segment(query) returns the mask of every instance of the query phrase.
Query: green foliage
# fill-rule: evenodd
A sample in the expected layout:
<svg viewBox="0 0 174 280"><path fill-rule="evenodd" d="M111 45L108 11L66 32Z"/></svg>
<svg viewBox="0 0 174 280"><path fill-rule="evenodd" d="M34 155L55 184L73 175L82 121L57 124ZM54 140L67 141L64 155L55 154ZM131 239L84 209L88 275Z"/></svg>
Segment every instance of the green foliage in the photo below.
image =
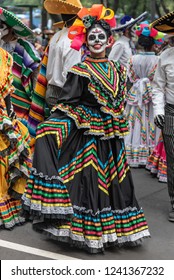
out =
<svg viewBox="0 0 174 280"><path fill-rule="evenodd" d="M145 1L140 0L136 0L132 1L128 0L93 0L95 1L89 0L81 0L82 4L87 7L89 7L93 4L101 3L110 8L114 10L114 12L118 15L127 14L136 17L145 11L149 12L149 18L158 17L165 14L170 11L174 11L174 1L172 0L143 0Z"/></svg>
<svg viewBox="0 0 174 280"><path fill-rule="evenodd" d="M94 4L99 4L102 2L99 0L94 0L96 1L88 0L81 0L82 5L86 7L90 7Z"/></svg>
<svg viewBox="0 0 174 280"><path fill-rule="evenodd" d="M132 16L135 17L141 14L142 12L147 11L149 12L149 18L157 17L165 14L169 11L173 11L174 9L174 1L172 0L136 0L132 1L128 0L81 0L82 5L86 7L90 7L94 4L103 4L109 8L113 9L115 13L115 14L120 15L127 14ZM5 0L1 0L2 6L8 6L23 5L27 4L28 5L38 5L41 7L44 1L45 0Z"/></svg>
<svg viewBox="0 0 174 280"><path fill-rule="evenodd" d="M28 1L22 0L5 0L0 2L4 2L2 4L2 6L8 6L23 5L42 5L42 0L26 0Z"/></svg>
<svg viewBox="0 0 174 280"><path fill-rule="evenodd" d="M156 12L158 16L159 14L164 15L166 12L165 8L166 9L170 11L174 10L174 1L172 0L143 0L145 1L140 0L136 0L132 1L128 0L81 0L82 5L87 7L91 7L94 4L103 4L108 7L112 9L118 14L128 14L133 16L137 16L146 10L150 13L151 11L152 13L153 4L154 2L154 6L156 6L155 12ZM5 0L1 0L3 6L11 6L27 4L28 5L37 5L42 6L44 0Z"/></svg>

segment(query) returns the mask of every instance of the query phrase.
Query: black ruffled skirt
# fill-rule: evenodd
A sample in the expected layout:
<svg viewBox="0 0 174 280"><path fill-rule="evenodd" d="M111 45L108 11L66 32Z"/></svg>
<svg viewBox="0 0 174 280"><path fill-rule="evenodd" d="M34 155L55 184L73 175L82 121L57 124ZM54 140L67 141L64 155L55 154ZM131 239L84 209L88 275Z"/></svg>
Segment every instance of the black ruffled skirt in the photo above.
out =
<svg viewBox="0 0 174 280"><path fill-rule="evenodd" d="M63 113L56 111L48 120L38 126L32 171L23 197L23 214L33 220L33 225L34 229L38 230L56 240L69 243L84 249L92 253L103 252L105 247L119 245L135 245L140 243L144 237L150 236L147 223L142 208L140 208L137 202L134 191L134 187L130 170L126 159L124 143L123 139L116 137L102 140L98 135L85 135L85 128L77 129L74 121Z"/></svg>

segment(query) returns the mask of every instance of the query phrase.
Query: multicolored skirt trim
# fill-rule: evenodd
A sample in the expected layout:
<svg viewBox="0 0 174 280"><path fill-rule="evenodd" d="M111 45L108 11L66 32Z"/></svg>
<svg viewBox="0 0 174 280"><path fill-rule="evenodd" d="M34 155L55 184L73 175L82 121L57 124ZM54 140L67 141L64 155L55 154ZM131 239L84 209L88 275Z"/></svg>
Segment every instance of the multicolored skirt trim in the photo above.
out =
<svg viewBox="0 0 174 280"><path fill-rule="evenodd" d="M6 198L0 199L0 228L11 229L16 225L21 225L25 222L25 218L24 217L20 217L19 212L21 211L22 207L21 201L20 200L16 200L8 196L4 197Z"/></svg>
<svg viewBox="0 0 174 280"><path fill-rule="evenodd" d="M135 245L140 242L145 237L150 236L147 223L142 209L139 206L135 197L134 188L130 171L126 158L124 144L123 140L118 137L103 141L98 137L91 135L85 135L83 129L77 129L72 119L63 117L62 119L58 118L51 119L39 125L37 131L35 151L33 161L33 167L26 188L25 192L22 197L23 203L23 215L33 220L33 227L52 238L64 242L68 242L84 249L92 253L102 252L105 247L118 244L119 246L129 244Z"/></svg>
<svg viewBox="0 0 174 280"><path fill-rule="evenodd" d="M151 151L150 151L149 147L140 147L134 148L130 146L126 146L126 152L127 160L130 166L133 167L146 166L147 160L148 157Z"/></svg>
<svg viewBox="0 0 174 280"><path fill-rule="evenodd" d="M104 209L100 211L95 215L89 211L86 211L82 209L77 210L74 206L74 213L73 217L70 221L66 220L61 220L56 223L48 224L38 223L34 224L34 228L40 231L45 234L49 237L56 240L63 242L67 242L71 244L84 249L91 253L96 253L104 251L105 248L111 246L127 246L131 245L133 246L140 245L144 237L149 237L149 233L147 223L145 219L144 214L142 209L138 210L137 208L129 208L122 211L117 210L113 211L110 209Z"/></svg>
<svg viewBox="0 0 174 280"><path fill-rule="evenodd" d="M162 137L162 134L159 139L159 141L157 145L150 155L147 160L146 169L150 171L151 174L157 176L159 182L163 182L166 183L167 181L167 167L166 158L166 154Z"/></svg>
<svg viewBox="0 0 174 280"><path fill-rule="evenodd" d="M36 175L36 171L33 170L25 193L22 198L24 203L23 206L24 216L27 217L27 212L34 223L33 228L45 234L51 238L63 242L67 242L78 247L83 248L91 253L103 252L105 247L116 245L121 246L126 246L130 244L135 246L140 244L143 238L150 236L147 223L142 209L138 207L128 207L122 210L113 209L109 206L94 210L81 205L72 205L72 196L58 178L49 178L45 179L41 173ZM107 197L112 204L112 198ZM100 206L103 202L98 202ZM107 196L106 191L105 194Z"/></svg>

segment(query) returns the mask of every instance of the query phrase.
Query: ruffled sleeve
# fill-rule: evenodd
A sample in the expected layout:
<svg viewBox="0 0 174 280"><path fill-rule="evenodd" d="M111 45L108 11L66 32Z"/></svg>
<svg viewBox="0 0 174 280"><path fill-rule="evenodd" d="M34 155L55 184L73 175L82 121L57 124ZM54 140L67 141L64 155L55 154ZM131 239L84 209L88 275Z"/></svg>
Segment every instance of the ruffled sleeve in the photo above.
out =
<svg viewBox="0 0 174 280"><path fill-rule="evenodd" d="M126 87L125 80L125 68L112 62L110 72L107 76L101 76L99 70L97 73L98 68L93 74L92 67L89 70L90 65L83 64L74 66L68 76L66 83L65 83L59 98L58 104L52 109L52 113L56 111L56 110L64 112L67 116L73 119L78 129L84 129L84 134L96 135L104 139L113 138L116 136L125 136L128 132L128 124L123 114L124 108L125 91Z"/></svg>

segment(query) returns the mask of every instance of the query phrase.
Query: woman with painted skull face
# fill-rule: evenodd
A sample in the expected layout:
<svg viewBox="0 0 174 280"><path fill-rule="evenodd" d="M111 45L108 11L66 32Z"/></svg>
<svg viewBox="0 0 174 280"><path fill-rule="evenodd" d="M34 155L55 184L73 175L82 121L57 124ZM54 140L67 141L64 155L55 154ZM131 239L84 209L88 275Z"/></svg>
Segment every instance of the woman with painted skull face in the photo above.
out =
<svg viewBox="0 0 174 280"><path fill-rule="evenodd" d="M23 196L23 215L29 215L34 222L33 227L52 238L83 248L91 253L103 252L105 248L109 246L136 245L141 243L142 239L149 236L148 226L143 211L139 206L134 193L134 187L129 167L125 155L123 136L128 133L127 122L124 117L125 77L125 68L117 62L109 61L105 55L106 49L110 41L111 27L115 25L115 20L113 11L101 5L93 5L91 9L83 9L78 13L78 17L69 31L69 36L72 40L72 47L76 49L80 48L82 44L86 43L91 53L84 62L74 65L69 72L67 79L60 95L58 104L53 108L52 113L48 120L38 125L33 165L31 176ZM83 23L82 18L88 14L87 27Z"/></svg>
<svg viewBox="0 0 174 280"><path fill-rule="evenodd" d="M99 57L100 58L106 57L105 56L106 49L109 44L109 41L108 41L111 36L111 32L107 25L104 23L106 22L101 20L100 22L96 22L92 27L88 29L87 38L87 45L91 53L91 57L95 58Z"/></svg>

